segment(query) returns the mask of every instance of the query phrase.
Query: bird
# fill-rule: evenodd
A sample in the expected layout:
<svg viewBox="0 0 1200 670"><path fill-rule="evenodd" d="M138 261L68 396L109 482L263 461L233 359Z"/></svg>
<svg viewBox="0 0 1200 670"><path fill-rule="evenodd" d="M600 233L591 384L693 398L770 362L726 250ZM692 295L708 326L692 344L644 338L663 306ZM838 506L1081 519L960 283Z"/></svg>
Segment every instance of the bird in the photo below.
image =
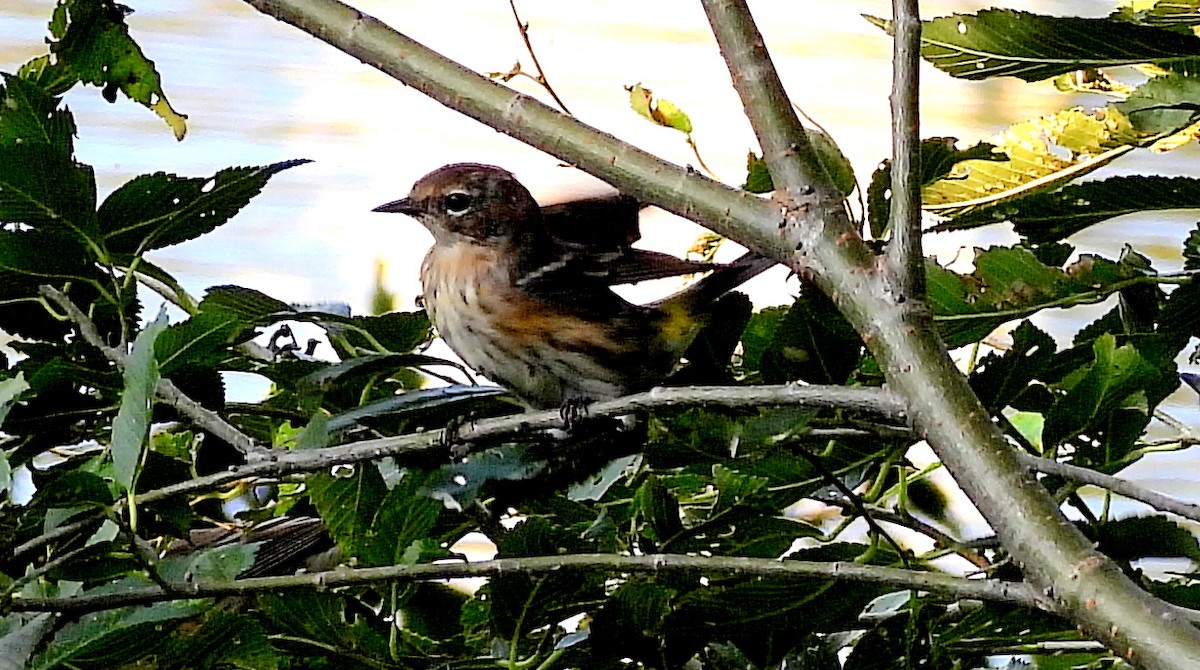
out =
<svg viewBox="0 0 1200 670"><path fill-rule="evenodd" d="M638 216L641 203L623 194L541 207L511 172L495 166L472 163L444 165L417 180L406 197L376 207L373 211L412 216L432 233L434 242L421 266L422 304L437 332L469 368L506 388L531 409L550 409L614 398L662 385L710 317L715 300L776 263L751 251L730 264L714 265L631 247L639 239ZM612 290L612 286L711 270L708 276L663 299L644 305L631 303Z"/></svg>

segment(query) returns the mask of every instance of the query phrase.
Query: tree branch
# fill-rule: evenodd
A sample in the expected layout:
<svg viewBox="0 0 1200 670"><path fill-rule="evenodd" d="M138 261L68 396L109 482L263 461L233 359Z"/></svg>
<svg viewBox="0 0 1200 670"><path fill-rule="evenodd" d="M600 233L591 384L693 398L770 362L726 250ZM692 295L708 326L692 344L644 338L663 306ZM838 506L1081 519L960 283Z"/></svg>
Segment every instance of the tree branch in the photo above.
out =
<svg viewBox="0 0 1200 670"><path fill-rule="evenodd" d="M815 177L812 188L820 196L815 212L826 228L817 231L803 202L788 203L786 225L793 225L813 280L829 295L866 343L884 371L889 386L907 400L912 425L931 446L1022 567L1029 581L1055 597L1061 610L1123 658L1147 668L1200 668L1200 632L1168 605L1140 589L1115 563L1102 554L1064 517L1053 499L1020 464L1012 449L949 356L922 301L909 299L897 290L894 276L844 222L844 210L832 205L828 195L836 192L829 179L814 168L805 171L792 167L780 147L795 145L794 126L780 120L793 113L782 96L777 76L761 74L773 68L743 0L704 0L704 5L744 107L758 134L771 174L781 176L791 195L798 186L787 180ZM911 184L912 174L900 182Z"/></svg>
<svg viewBox="0 0 1200 670"><path fill-rule="evenodd" d="M29 598L14 594L9 609L21 612L44 611L78 614L127 606L185 599L232 596L297 589L325 589L389 581L399 583L507 575L537 575L603 571L624 574L706 574L721 573L744 577L785 579L814 578L841 579L911 589L961 599L973 599L1007 603L1051 611L1052 602L1027 584L989 579L967 579L934 572L921 572L849 562L819 562L748 558L675 555L616 556L607 554L580 554L513 558L478 562L403 565L369 568L340 568L329 571L277 577L250 578L226 582L204 581L181 585L178 591L149 587L120 592L61 597Z"/></svg>
<svg viewBox="0 0 1200 670"><path fill-rule="evenodd" d="M880 415L894 421L903 421L902 403L888 392L879 389L839 387L782 385L757 387L697 387L663 388L588 405L587 412L590 417L613 417L639 410L718 406L732 408L780 407L834 408ZM271 452L266 459L143 493L136 498L140 505L169 497L211 489L222 484L251 477L277 477L291 473L319 471L338 465L392 457L401 465L436 457L450 461L452 447L446 444L442 430L375 439L318 449ZM479 421L456 431L454 453L460 455L481 451L499 440L527 435L532 431L562 428L562 418L558 410L546 410Z"/></svg>
<svg viewBox="0 0 1200 670"><path fill-rule="evenodd" d="M1200 522L1200 506L1151 490L1132 482L1086 468L1030 455L1019 451L1018 458L1024 465L1032 470L1046 474L1056 475L1075 483L1094 485L1133 500L1137 500L1157 509L1175 514L1190 520Z"/></svg>
<svg viewBox="0 0 1200 670"><path fill-rule="evenodd" d="M185 395L170 379L160 378L156 384L155 395L161 401L174 408L197 425L227 443L248 458L262 458L271 451L259 445L250 437L212 411ZM42 296L62 310L78 329L83 339L96 348L120 369L124 368L126 355L124 351L107 345L90 319L62 292L49 285L42 285L39 290Z"/></svg>
<svg viewBox="0 0 1200 670"><path fill-rule="evenodd" d="M919 115L919 73L921 25L917 0L893 0L894 31L893 82L891 97L893 154L890 175L891 180L890 227L892 235L886 254L889 271L896 281L898 294L910 300L923 300L925 295L925 273L922 246Z"/></svg>

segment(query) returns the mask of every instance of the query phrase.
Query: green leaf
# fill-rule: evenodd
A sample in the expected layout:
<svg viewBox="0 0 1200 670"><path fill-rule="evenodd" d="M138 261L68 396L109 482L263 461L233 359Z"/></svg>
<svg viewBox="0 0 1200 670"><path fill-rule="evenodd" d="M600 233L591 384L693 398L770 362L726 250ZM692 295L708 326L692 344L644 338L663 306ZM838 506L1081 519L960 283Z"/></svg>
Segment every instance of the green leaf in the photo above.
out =
<svg viewBox="0 0 1200 670"><path fill-rule="evenodd" d="M354 329L360 329L366 332L388 351L401 353L413 351L430 341L432 337L432 331L428 317L424 311L392 312L377 316L354 316L344 323L351 328L336 329L339 334L343 335L351 346L367 349L374 347L363 335ZM335 330L334 326L327 325L328 330Z"/></svg>
<svg viewBox="0 0 1200 670"><path fill-rule="evenodd" d="M990 353L982 358L970 375L970 383L984 405L993 413L1007 406L1029 386L1053 360L1057 347L1052 337L1025 320L1013 332L1013 346L1003 353Z"/></svg>
<svg viewBox="0 0 1200 670"><path fill-rule="evenodd" d="M762 309L752 314L751 319L742 334L743 352L743 367L748 370L757 371L762 369L763 358L774 342L775 334L785 319L789 311L787 307L774 306Z"/></svg>
<svg viewBox="0 0 1200 670"><path fill-rule="evenodd" d="M103 478L93 473L80 470L74 470L61 475L39 488L31 504L40 507L62 507L94 504L102 506L113 502L113 495Z"/></svg>
<svg viewBox="0 0 1200 670"><path fill-rule="evenodd" d="M269 179L281 171L310 162L306 158L257 167L226 168L207 178L188 178L161 172L137 177L117 189L100 206L97 217L108 248L115 253L138 254L190 240L212 231L226 222L258 195Z"/></svg>
<svg viewBox="0 0 1200 670"><path fill-rule="evenodd" d="M1066 186L1052 193L1038 193L1000 204L976 209L938 226L935 230L958 230L1002 222L1011 222L1017 232L1033 243L1041 244L1059 240L1095 224L1126 214L1142 211L1200 208L1200 179L1185 177L1124 176Z"/></svg>
<svg viewBox="0 0 1200 670"><path fill-rule="evenodd" d="M448 507L465 509L477 503L498 485L533 480L546 472L547 462L534 453L532 448L524 444L506 444L474 455L464 462L457 462L441 466L427 481L428 495L440 501Z"/></svg>
<svg viewBox="0 0 1200 670"><path fill-rule="evenodd" d="M78 620L69 622L59 631L43 653L33 659L28 668L32 670L50 670L80 659L118 654L127 661L131 650L139 649L146 639L155 639L155 629L165 622L197 615L210 606L203 601L177 601L158 603L148 606L128 607L85 615ZM122 590L146 586L143 580L124 580L116 584L92 590L88 593L118 592Z"/></svg>
<svg viewBox="0 0 1200 670"><path fill-rule="evenodd" d="M645 521L641 532L642 536L659 545L663 544L682 532L684 528L681 520L679 502L658 477L649 476L636 492L633 502L633 510Z"/></svg>
<svg viewBox="0 0 1200 670"><path fill-rule="evenodd" d="M327 425L329 431L334 432L345 430L360 422L373 417L386 416L393 417L408 414L414 414L434 409L449 407L467 402L474 402L482 398L503 396L508 392L498 387L453 385L449 386L409 391L363 405L331 417Z"/></svg>
<svg viewBox="0 0 1200 670"><path fill-rule="evenodd" d="M362 654L369 658L389 658L387 629L376 625L373 617L354 616L362 604L344 593L301 591L290 591L285 593L260 595L257 599L257 609L272 628L298 640L314 642L305 647L306 662L326 654L330 660L328 667L347 667L346 657Z"/></svg>
<svg viewBox="0 0 1200 670"><path fill-rule="evenodd" d="M939 69L955 77L976 80L1002 76L1013 76L1029 82L1044 80L1059 74L1087 68L1100 68L1148 62L1168 63L1200 57L1200 39L1168 30L1104 18L1053 17L1011 10L991 9L972 15L954 15L923 22L921 56ZM891 33L891 22L872 17L865 18Z"/></svg>
<svg viewBox="0 0 1200 670"><path fill-rule="evenodd" d="M1185 558L1195 560L1200 558L1200 543L1190 531L1162 516L1132 517L1109 521L1094 527L1098 550L1118 561L1131 561L1149 557L1162 558Z"/></svg>
<svg viewBox="0 0 1200 670"><path fill-rule="evenodd" d="M1132 344L1117 346L1115 336L1104 334L1097 338L1092 345L1094 360L1077 378L1065 380L1064 385L1068 387L1065 396L1047 411L1043 439L1047 445L1059 444L1085 431L1097 421L1119 409L1128 408L1148 417L1149 412L1144 395L1147 380L1155 380L1159 375L1158 368L1144 358Z"/></svg>
<svg viewBox="0 0 1200 670"><path fill-rule="evenodd" d="M1131 267L1086 254L1066 269L1045 265L1028 249L1021 247L998 247L979 252L975 259L975 272L970 275L960 275L944 269L931 261L926 264L928 299L944 341L952 348L977 341L1003 323L1025 317L1050 306L1064 306L1098 301L1109 295L1109 287L1144 274Z"/></svg>
<svg viewBox="0 0 1200 670"><path fill-rule="evenodd" d="M370 463L360 463L355 465L349 477L324 474L310 475L306 480L310 498L332 536L347 557L368 558L371 554L376 532L371 525L389 492L377 467Z"/></svg>
<svg viewBox="0 0 1200 670"><path fill-rule="evenodd" d="M68 70L83 82L103 87L103 94L109 102L115 101L117 90L156 113L171 127L176 139L181 140L186 133L186 118L171 107L161 86L160 77L152 61L145 56L140 47L131 37L124 18L129 9L110 0L60 0L51 25L51 33L59 40L50 42L50 49L60 67Z"/></svg>
<svg viewBox="0 0 1200 670"><path fill-rule="evenodd" d="M48 95L57 96L64 94L79 81L77 76L66 68L59 66L54 58L47 54L32 59L24 64L18 69L17 76L35 86Z"/></svg>
<svg viewBox="0 0 1200 670"><path fill-rule="evenodd" d="M361 603L343 593L322 593L306 591L290 591L286 593L264 594L257 599L258 608L271 627L296 639L317 642L306 646L305 657L318 659L322 653L328 654L331 668L340 668L352 654L366 654L366 658L388 658L388 630L373 623L373 617L354 616L352 612L361 607Z"/></svg>
<svg viewBox="0 0 1200 670"><path fill-rule="evenodd" d="M16 224L89 243L96 249L100 249L95 210L95 183L91 168L76 163L58 147L43 143L0 145L0 223Z"/></svg>
<svg viewBox="0 0 1200 670"><path fill-rule="evenodd" d="M257 544L234 544L203 549L190 554L163 559L156 567L159 575L168 582L181 584L199 580L227 582L232 581L240 574L253 566L256 555L261 546Z"/></svg>
<svg viewBox="0 0 1200 670"><path fill-rule="evenodd" d="M1200 270L1200 222L1196 227L1191 231L1185 241L1182 253L1184 260L1184 269L1188 271L1193 271Z"/></svg>
<svg viewBox="0 0 1200 670"><path fill-rule="evenodd" d="M819 128L806 128L806 135L821 165L837 190L843 198L847 198L853 192L857 185L853 167L833 138Z"/></svg>
<svg viewBox="0 0 1200 670"><path fill-rule="evenodd" d="M419 542L430 538L443 508L442 503L423 494L424 483L416 470L407 472L403 478L393 486L370 519L374 539L363 555L368 565L414 564L445 556L446 552L438 547L436 542L430 543L430 547L421 546ZM415 546L419 549L414 555L408 551Z"/></svg>
<svg viewBox="0 0 1200 670"><path fill-rule="evenodd" d="M1127 117L1134 128L1143 133L1155 136L1167 136L1185 128L1200 118L1200 78L1173 73L1166 76L1153 78L1138 88L1125 100L1112 105Z"/></svg>
<svg viewBox="0 0 1200 670"><path fill-rule="evenodd" d="M590 610L605 596L604 583L607 575L597 571L587 573L571 572L534 577L517 573L500 574L489 583L486 593L493 600L489 609L494 633L510 639L519 626L523 634L546 625L554 625L578 613ZM548 556L585 552L591 548L577 534L544 518L529 518L507 532L490 534L498 547L497 559L525 556Z"/></svg>
<svg viewBox="0 0 1200 670"><path fill-rule="evenodd" d="M802 294L792 306L774 331L770 344L762 355L759 371L765 383L776 384L799 380L815 384L843 384L859 362L863 349L862 340L837 309L831 300L818 290L802 289Z"/></svg>
<svg viewBox="0 0 1200 670"><path fill-rule="evenodd" d="M227 345L233 343L237 334L246 330L246 325L239 321L236 315L226 312L202 309L199 313L180 323L169 326L160 334L155 343L155 354L161 375L169 375L187 365L207 366L216 364L227 352Z"/></svg>
<svg viewBox="0 0 1200 670"><path fill-rule="evenodd" d="M73 153L73 139L76 129L71 113L65 109L60 109L58 99L49 96L34 84L17 77L3 73L4 86L0 88L0 148L6 148L20 144L43 144L51 147L62 155L70 157Z"/></svg>
<svg viewBox="0 0 1200 670"><path fill-rule="evenodd" d="M136 337L131 350L125 361L124 377L125 385L121 398L121 405L113 424L111 451L117 483L127 490L132 490L143 448L148 437L156 386L160 378L155 353L155 340L167 325L165 304L157 319L145 327Z"/></svg>
<svg viewBox="0 0 1200 670"><path fill-rule="evenodd" d="M717 500L713 509L713 515L739 505L747 504L751 498L756 497L768 484L768 478L743 474L719 464L713 467L713 484L718 493Z"/></svg>
<svg viewBox="0 0 1200 670"><path fill-rule="evenodd" d="M280 665L279 657L273 648L267 632L255 616L233 612L215 610L209 612L192 627L178 627L172 636L166 640L166 651L159 656L170 658L175 667L220 670L231 668L243 670L273 670Z"/></svg>
<svg viewBox="0 0 1200 670"><path fill-rule="evenodd" d="M746 191L757 194L768 193L774 190L773 181L765 161L751 150L747 155L747 176L742 188Z"/></svg>
<svg viewBox="0 0 1200 670"><path fill-rule="evenodd" d="M813 150L822 166L843 198L847 197L853 192L857 185L852 166L833 138L819 128L806 128L806 133ZM753 193L766 193L774 190L773 182L765 161L751 150L747 157L747 177L743 189Z"/></svg>
<svg viewBox="0 0 1200 670"><path fill-rule="evenodd" d="M23 372L18 372L15 377L0 380L0 427L2 427L5 419L10 411L20 398L21 394L31 388L26 380Z"/></svg>
<svg viewBox="0 0 1200 670"><path fill-rule="evenodd" d="M1200 285L1193 280L1176 288L1166 299L1159 316L1159 332L1189 336L1200 334Z"/></svg>
<svg viewBox="0 0 1200 670"><path fill-rule="evenodd" d="M295 311L288 304L253 289L229 285L210 287L201 303L201 309L208 309L226 311L236 315L243 320L251 322L259 322L275 314Z"/></svg>
<svg viewBox="0 0 1200 670"><path fill-rule="evenodd" d="M591 632L590 645L597 649L605 649L624 656L648 660L654 658L656 649L664 634L664 625L672 610L672 601L677 595L677 590L647 579L638 579L623 584L616 589L597 612L589 628Z"/></svg>

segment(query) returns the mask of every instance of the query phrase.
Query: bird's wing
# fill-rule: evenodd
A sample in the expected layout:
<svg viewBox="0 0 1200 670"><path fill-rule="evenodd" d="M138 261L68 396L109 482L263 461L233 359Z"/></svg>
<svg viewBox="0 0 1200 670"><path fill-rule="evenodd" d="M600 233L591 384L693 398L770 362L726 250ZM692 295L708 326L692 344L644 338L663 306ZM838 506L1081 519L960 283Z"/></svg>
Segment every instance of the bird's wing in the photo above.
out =
<svg viewBox="0 0 1200 670"><path fill-rule="evenodd" d="M714 269L714 264L682 259L669 254L633 248L633 244L640 239L638 215L644 206L630 196L615 195L573 201L541 208L543 224L553 244L547 253L540 255L540 262L529 268L518 282L523 286L538 293L554 293L571 291L584 286L612 286L703 272Z"/></svg>

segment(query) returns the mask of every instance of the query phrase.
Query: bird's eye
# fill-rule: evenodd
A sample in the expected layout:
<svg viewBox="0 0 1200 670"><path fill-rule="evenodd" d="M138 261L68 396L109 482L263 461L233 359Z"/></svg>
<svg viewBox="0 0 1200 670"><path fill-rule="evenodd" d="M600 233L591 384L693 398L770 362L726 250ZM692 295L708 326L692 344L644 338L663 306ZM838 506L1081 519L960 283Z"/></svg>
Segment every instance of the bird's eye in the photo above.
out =
<svg viewBox="0 0 1200 670"><path fill-rule="evenodd" d="M455 192L447 195L444 202L446 212L451 215L460 215L464 214L470 209L471 203L471 198L468 194L461 192Z"/></svg>

